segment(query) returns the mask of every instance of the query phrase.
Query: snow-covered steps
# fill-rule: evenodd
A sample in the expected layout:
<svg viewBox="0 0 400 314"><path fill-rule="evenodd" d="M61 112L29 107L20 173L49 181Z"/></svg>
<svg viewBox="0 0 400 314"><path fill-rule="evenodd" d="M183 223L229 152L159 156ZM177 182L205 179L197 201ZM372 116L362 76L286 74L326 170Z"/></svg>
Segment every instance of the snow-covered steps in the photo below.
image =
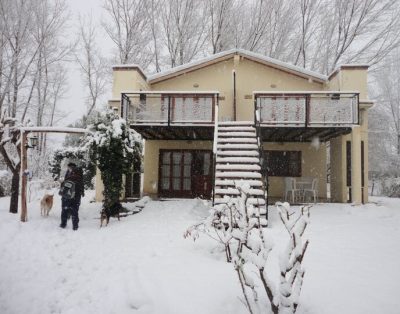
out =
<svg viewBox="0 0 400 314"><path fill-rule="evenodd" d="M261 198L256 198L250 197L246 199L246 204L251 205L265 205L265 199ZM221 198L215 198L214 201L215 204L225 204L230 202L233 198L228 197L225 197Z"/></svg>
<svg viewBox="0 0 400 314"><path fill-rule="evenodd" d="M218 139L218 143L240 143L253 144L257 144L257 140L256 138L248 137L244 137L232 138L229 137L225 138L220 138Z"/></svg>
<svg viewBox="0 0 400 314"><path fill-rule="evenodd" d="M229 150L233 149L244 150L258 150L258 145L256 144L246 144L240 143L242 144L233 143L235 144L227 143L225 144L219 144L217 145L217 149L221 150L224 149Z"/></svg>
<svg viewBox="0 0 400 314"><path fill-rule="evenodd" d="M236 137L236 138L240 137L244 137L248 138L255 137L256 135L255 129L253 132L224 132L219 129L218 132L219 132L218 135L219 138L226 137L233 138L231 137Z"/></svg>
<svg viewBox="0 0 400 314"><path fill-rule="evenodd" d="M244 178L244 179L248 178L257 179L261 179L262 177L261 173L257 172L248 172L246 171L242 172L236 171L234 172L216 172L215 176L218 178Z"/></svg>
<svg viewBox="0 0 400 314"><path fill-rule="evenodd" d="M217 160L216 158L217 165L220 164L228 163L233 164L259 164L260 161L259 158L253 157L217 157Z"/></svg>
<svg viewBox="0 0 400 314"><path fill-rule="evenodd" d="M215 189L215 194L218 195L239 195L242 193L236 188L218 188L220 189ZM246 190L246 193L250 195L263 196L264 196L264 191L260 189L250 189Z"/></svg>
<svg viewBox="0 0 400 314"><path fill-rule="evenodd" d="M220 156L241 156L245 157L247 156L251 157L252 156L259 157L259 152L254 150L252 151L248 151L242 150L244 151L239 150L235 151L234 150L230 150L228 151L219 151L217 155Z"/></svg>
<svg viewBox="0 0 400 314"><path fill-rule="evenodd" d="M247 184L251 187L262 187L263 185L262 181L258 180L244 180L220 179L216 179L215 181L215 185L218 186L235 186L238 184Z"/></svg>
<svg viewBox="0 0 400 314"><path fill-rule="evenodd" d="M250 121L238 122L220 122L218 128L216 148L217 148L216 157L214 191L214 204L225 204L230 201L238 200L241 194L237 186L245 183L249 186L247 204L250 204L259 209L262 215L266 214L265 188L263 182L263 178L262 169L260 161L260 152L259 141L254 123Z"/></svg>
<svg viewBox="0 0 400 314"><path fill-rule="evenodd" d="M257 164L217 164L216 166L216 170L222 170L227 171L231 170L240 171L259 171L261 170L261 166Z"/></svg>

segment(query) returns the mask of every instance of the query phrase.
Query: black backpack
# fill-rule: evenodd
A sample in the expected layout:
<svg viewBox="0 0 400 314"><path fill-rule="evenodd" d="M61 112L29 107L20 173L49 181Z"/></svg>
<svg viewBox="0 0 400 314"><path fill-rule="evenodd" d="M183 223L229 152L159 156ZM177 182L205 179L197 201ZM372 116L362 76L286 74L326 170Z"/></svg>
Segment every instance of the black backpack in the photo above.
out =
<svg viewBox="0 0 400 314"><path fill-rule="evenodd" d="M70 180L66 180L63 184L60 192L61 196L65 199L72 199L75 197L76 191L76 183Z"/></svg>

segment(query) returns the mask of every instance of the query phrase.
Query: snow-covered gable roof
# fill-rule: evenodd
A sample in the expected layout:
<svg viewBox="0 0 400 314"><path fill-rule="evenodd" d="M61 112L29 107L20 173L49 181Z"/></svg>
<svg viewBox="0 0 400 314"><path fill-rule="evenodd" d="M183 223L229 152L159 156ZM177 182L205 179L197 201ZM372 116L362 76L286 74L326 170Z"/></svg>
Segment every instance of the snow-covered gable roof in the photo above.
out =
<svg viewBox="0 0 400 314"><path fill-rule="evenodd" d="M140 65L136 64L116 64L118 65L113 65L112 68L115 71L122 70L126 70L135 69L142 75L144 79L147 79L147 77L144 72Z"/></svg>
<svg viewBox="0 0 400 314"><path fill-rule="evenodd" d="M264 55L241 49L233 49L222 52L179 66L151 75L147 76L148 82L153 83L166 79L172 76L177 76L193 69L209 63L215 63L220 61L220 59L225 59L235 55L239 55L245 58L279 69L304 78L310 78L322 82L327 81L328 77L319 73L302 68Z"/></svg>

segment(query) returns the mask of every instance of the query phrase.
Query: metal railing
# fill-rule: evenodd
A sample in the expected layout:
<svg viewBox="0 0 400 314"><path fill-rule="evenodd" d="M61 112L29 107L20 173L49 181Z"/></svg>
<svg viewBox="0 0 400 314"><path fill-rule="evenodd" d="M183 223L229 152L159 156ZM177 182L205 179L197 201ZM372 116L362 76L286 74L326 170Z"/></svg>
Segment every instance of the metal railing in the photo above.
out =
<svg viewBox="0 0 400 314"><path fill-rule="evenodd" d="M358 123L359 101L359 94L355 92L345 92L328 91L324 92L254 92L255 103L259 109L260 121L261 126L292 127L328 127L332 126L337 127L347 127Z"/></svg>
<svg viewBox="0 0 400 314"><path fill-rule="evenodd" d="M126 118L130 124L157 125L214 125L215 108L218 101L218 92L190 92L148 91L136 91L134 92L123 92L121 96L121 108L122 116Z"/></svg>
<svg viewBox="0 0 400 314"><path fill-rule="evenodd" d="M259 107L255 97L254 106L254 123L256 130L256 134L258 143L258 147L260 159L261 172L262 178L262 189L264 193L265 198L266 214L267 226L268 224L268 212L269 190L269 184L267 168L264 151L263 146L263 139L261 129L261 108Z"/></svg>
<svg viewBox="0 0 400 314"><path fill-rule="evenodd" d="M215 107L214 116L214 130L213 149L213 168L212 193L212 205L216 204L215 203L215 191L216 171L217 152L218 136L218 125L219 107L219 103L218 100Z"/></svg>

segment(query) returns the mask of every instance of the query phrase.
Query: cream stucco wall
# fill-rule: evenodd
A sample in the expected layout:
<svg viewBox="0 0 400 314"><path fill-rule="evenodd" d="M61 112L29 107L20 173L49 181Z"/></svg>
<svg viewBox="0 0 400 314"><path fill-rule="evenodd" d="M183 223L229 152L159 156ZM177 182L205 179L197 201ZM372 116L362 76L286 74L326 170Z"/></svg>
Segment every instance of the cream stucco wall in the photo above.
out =
<svg viewBox="0 0 400 314"><path fill-rule="evenodd" d="M241 57L236 67L237 89L237 120L251 121L254 120L254 104L253 99L245 99L252 95L253 91L319 91L323 89L323 84L301 77L270 67L262 65L256 62Z"/></svg>
<svg viewBox="0 0 400 314"><path fill-rule="evenodd" d="M118 69L114 69L113 74L112 97L118 99L121 97L121 91L142 90L148 90L149 86L146 80L140 73L136 68L130 68L122 69L124 68Z"/></svg>
<svg viewBox="0 0 400 314"><path fill-rule="evenodd" d="M254 117L253 91L274 91L278 90L293 91L298 91L323 90L323 84L294 75L274 68L259 64L259 63L237 56L240 58L225 60L220 62L167 80L156 83L151 85L152 90L174 90L215 91L219 91L224 100L220 100L220 120L233 120L233 96L234 92L233 83L233 70L236 74L237 120L242 121L252 121ZM198 88L194 88L194 84L198 84Z"/></svg>
<svg viewBox="0 0 400 314"><path fill-rule="evenodd" d="M309 177L318 178L318 188L319 198L323 199L327 199L327 183L326 156L327 152L325 144L322 144L317 148L309 143L269 143L264 143L263 148L266 150L291 151L301 151L302 161L302 176L295 179L301 180L301 177ZM275 177L271 176L269 179L269 196L275 198L282 198L284 191L284 177Z"/></svg>
<svg viewBox="0 0 400 314"><path fill-rule="evenodd" d="M359 91L360 104L359 119L360 126L353 127L352 133L345 136L340 136L331 140L331 176L332 180L331 187L331 193L333 201L344 202L347 200L346 171L346 142L351 141L352 168L351 172L352 182L352 201L357 204L363 201L368 203L368 120L367 109L364 108L363 104L368 101L367 67L363 66L343 66L330 79L326 86L327 90L352 91ZM361 189L361 141L364 142L364 189Z"/></svg>
<svg viewBox="0 0 400 314"><path fill-rule="evenodd" d="M151 85L152 90L163 90L167 91L171 90L176 91L219 91L220 100L219 103L219 120L233 120L233 109L232 105L233 101L233 78L232 73L234 62L233 64L233 59L229 59L185 74L166 80ZM197 88L194 87L195 84L199 84Z"/></svg>

